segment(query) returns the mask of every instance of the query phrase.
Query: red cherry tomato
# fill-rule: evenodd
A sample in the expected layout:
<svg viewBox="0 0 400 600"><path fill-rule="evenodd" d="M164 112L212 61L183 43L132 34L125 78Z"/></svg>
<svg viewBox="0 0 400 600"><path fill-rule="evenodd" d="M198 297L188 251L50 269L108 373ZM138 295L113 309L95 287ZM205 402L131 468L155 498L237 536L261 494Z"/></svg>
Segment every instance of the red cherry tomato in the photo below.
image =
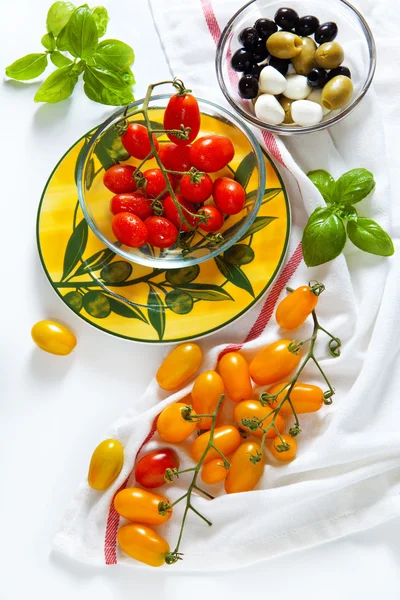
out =
<svg viewBox="0 0 400 600"><path fill-rule="evenodd" d="M200 224L200 228L208 232L215 232L219 230L222 226L224 222L223 214L221 213L219 209L214 206L210 205L211 206L204 206L199 209L198 214L203 214L208 217L207 221Z"/></svg>
<svg viewBox="0 0 400 600"><path fill-rule="evenodd" d="M193 144L189 154L192 164L200 171L211 172L215 172L223 168L233 159L235 152L234 147L230 139L224 136L211 134L200 138Z"/></svg>
<svg viewBox="0 0 400 600"><path fill-rule="evenodd" d="M141 219L137 216L129 212L121 212L114 216L112 223L112 229L115 236L121 243L131 247L140 247L147 243L148 235L147 228Z"/></svg>
<svg viewBox="0 0 400 600"><path fill-rule="evenodd" d="M133 165L114 165L107 170L104 175L103 182L108 189L115 194L128 193L136 191L136 182L133 176L136 169Z"/></svg>
<svg viewBox="0 0 400 600"><path fill-rule="evenodd" d="M145 195L149 197L154 198L158 196L165 190L165 195L168 194L168 190L166 188L166 182L163 174L160 168L154 168L153 169L149 169L144 172L143 176L147 183L144 188ZM173 189L176 187L176 183L172 175L168 174L168 178Z"/></svg>
<svg viewBox="0 0 400 600"><path fill-rule="evenodd" d="M135 467L135 477L138 484L145 488L153 488L161 486L165 483L164 477L166 469L179 468L179 459L175 451L169 448L164 448L152 452L142 457Z"/></svg>
<svg viewBox="0 0 400 600"><path fill-rule="evenodd" d="M126 133L121 138L122 143L129 154L138 159L144 159L151 151L151 147L147 128L140 124L136 123L132 123L128 125ZM152 135L156 150L158 151L159 145L155 134Z"/></svg>
<svg viewBox="0 0 400 600"><path fill-rule="evenodd" d="M148 232L148 243L159 248L167 248L171 246L176 242L178 235L178 230L174 224L166 218L159 216L152 216L147 218L144 223Z"/></svg>
<svg viewBox="0 0 400 600"><path fill-rule="evenodd" d="M169 143L165 144L162 143L158 153L162 163L166 169L177 171L188 171L192 165L191 164L189 156L191 145L179 146L174 143Z"/></svg>
<svg viewBox="0 0 400 600"><path fill-rule="evenodd" d="M137 192L136 193L115 195L111 201L111 212L115 215L121 212L129 212L137 216L143 220L152 215L153 211L151 201L142 194Z"/></svg>
<svg viewBox="0 0 400 600"><path fill-rule="evenodd" d="M182 195L189 201L195 203L202 203L208 199L211 195L213 187L213 182L209 175L205 173L197 174L183 175L180 182L180 190Z"/></svg>
<svg viewBox="0 0 400 600"><path fill-rule="evenodd" d="M163 203L164 209L164 216L174 224L178 229L181 228L181 230L187 232L191 229L183 222L181 223L181 218L178 210L172 197L170 195L165 198ZM176 198L183 209L184 216L193 227L195 227L197 219L189 214L188 215L188 211L193 213L193 205L184 198L181 194L176 194Z"/></svg>
<svg viewBox="0 0 400 600"><path fill-rule="evenodd" d="M191 129L187 140L181 140L172 134L167 134L169 139L176 144L182 146L189 144L197 137L200 129L200 111L196 98L190 94L176 94L170 98L164 113L164 129L176 129L180 130L182 125Z"/></svg>
<svg viewBox="0 0 400 600"><path fill-rule="evenodd" d="M215 180L213 186L213 197L216 205L224 214L233 215L239 213L243 208L245 203L246 195L244 188L239 183L228 177L222 177Z"/></svg>

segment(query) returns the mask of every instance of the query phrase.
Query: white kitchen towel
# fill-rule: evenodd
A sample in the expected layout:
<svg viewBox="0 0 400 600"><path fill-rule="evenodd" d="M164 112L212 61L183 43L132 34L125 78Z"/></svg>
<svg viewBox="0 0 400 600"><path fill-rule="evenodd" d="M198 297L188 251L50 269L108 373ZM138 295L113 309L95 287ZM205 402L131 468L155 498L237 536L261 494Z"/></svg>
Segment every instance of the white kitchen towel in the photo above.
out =
<svg viewBox="0 0 400 600"><path fill-rule="evenodd" d="M348 119L328 131L283 141L257 132L260 141L275 158L291 198L293 225L286 266L266 296L239 322L199 342L204 352L204 369L215 367L219 353L231 344L243 344L242 351L250 360L260 347L282 336L271 314L289 279L293 288L315 278L325 283L327 289L320 299L318 311L322 323L344 342L340 358L327 358L325 339L317 345L322 366L337 390L334 403L315 414L302 416L297 460L279 467L268 465L256 491L247 494L219 495L212 501L196 497L196 507L214 523L210 528L195 516L190 514L181 547L185 560L164 569L197 570L233 569L286 552L326 541L375 525L400 514L400 404L397 397L400 384L399 337L400 270L399 211L389 185L389 171L395 176L393 153L397 153L399 114L395 103L400 91L399 55L396 24L385 19L391 1L358 0L357 4L374 30L380 59L375 84L357 110ZM170 397L159 389L154 379L132 411L112 426L107 436L120 439L125 449L125 465L116 482L105 492L94 492L83 482L54 542L54 548L78 560L98 564L124 563L137 569L142 566L119 551L115 540L120 521L112 506L112 499L119 487L135 483L131 472L138 451L145 452L159 444L152 425L157 414L168 404L189 394L191 385ZM310 169L325 168L336 177L353 167L366 167L374 173L377 184L375 192L358 206L361 214L374 218L391 231L398 254L389 259L364 254L349 244L343 255L329 264L309 270L301 260L301 233L310 212L324 201L305 175ZM240 6L242 0L150 0L153 14L173 75L179 76L196 94L225 104L215 78L214 62L216 43L223 25ZM158 531L175 547L183 506L177 505L172 519ZM173 500L185 489L187 481L183 475L177 484L167 488L165 493ZM317 372L309 367L303 380L320 383ZM190 464L183 444L180 453L183 466ZM307 337L309 322L295 336ZM385 141L392 160L387 161ZM151 440L140 450L144 440Z"/></svg>

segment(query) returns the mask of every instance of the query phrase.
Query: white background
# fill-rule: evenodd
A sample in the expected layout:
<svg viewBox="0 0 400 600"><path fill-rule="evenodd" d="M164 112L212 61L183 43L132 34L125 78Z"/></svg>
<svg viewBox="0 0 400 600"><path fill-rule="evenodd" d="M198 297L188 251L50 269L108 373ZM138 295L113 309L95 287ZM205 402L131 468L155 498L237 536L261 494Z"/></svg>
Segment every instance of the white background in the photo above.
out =
<svg viewBox="0 0 400 600"><path fill-rule="evenodd" d="M253 596L316 598L349 600L355 598L397 600L400 596L400 519L332 543L289 555L236 572L207 575L178 575L152 570L137 570L120 567L95 569L50 554L51 540L80 481L85 475L92 450L103 437L110 424L139 398L159 362L164 349L134 344L108 336L85 323L66 308L51 289L41 269L36 249L35 222L38 202L48 176L58 159L73 142L111 113L112 109L90 102L78 86L72 99L56 105L35 105L32 100L39 83L8 82L0 83L0 163L2 167L1 269L0 400L0 537L0 600L44 599L103 600L133 598L138 591L153 599L220 598L229 591L230 598ZM135 49L136 98L142 97L149 82L166 78L168 69L146 0L113 0L105 3L112 17L107 35L129 42ZM40 51L40 37L45 31L45 16L51 0L3 0L0 27L1 69L23 54ZM68 324L78 336L78 346L72 356L59 358L41 352L31 343L30 330L35 321L51 317Z"/></svg>

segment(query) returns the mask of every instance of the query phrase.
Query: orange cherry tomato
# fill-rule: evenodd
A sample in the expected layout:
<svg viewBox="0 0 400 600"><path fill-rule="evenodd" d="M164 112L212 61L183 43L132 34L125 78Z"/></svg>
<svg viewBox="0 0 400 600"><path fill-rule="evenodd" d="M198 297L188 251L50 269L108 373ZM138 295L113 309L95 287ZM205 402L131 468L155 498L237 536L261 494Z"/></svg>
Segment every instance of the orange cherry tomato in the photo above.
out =
<svg viewBox="0 0 400 600"><path fill-rule="evenodd" d="M182 442L192 434L196 427L196 423L186 420L182 415L182 411L187 409L187 405L182 403L176 403L169 406L167 406L160 414L157 421L157 431L161 438L167 442L172 443ZM192 411L191 415L195 415L194 411Z"/></svg>
<svg viewBox="0 0 400 600"><path fill-rule="evenodd" d="M263 473L264 469L264 455L259 444L254 442L245 442L236 450L231 459L231 465L228 476L225 481L225 490L228 494L232 493L245 492L253 490ZM259 456L260 460L254 463L250 460L252 456Z"/></svg>
<svg viewBox="0 0 400 600"><path fill-rule="evenodd" d="M260 438L262 437L263 432L259 429L252 431L241 423L241 419L247 419L256 418L261 419L272 411L269 406L262 406L261 402L256 400L246 400L237 404L234 409L234 415L235 425L248 433ZM278 413L275 419L275 424L281 434L284 431L286 424L285 418ZM272 427L267 432L266 438L271 439L275 438L277 434L276 430ZM265 428L273 421L273 414L266 419L264 421L262 426Z"/></svg>
<svg viewBox="0 0 400 600"><path fill-rule="evenodd" d="M169 543L152 529L142 524L134 523L130 523L121 527L118 532L117 537L120 548L131 557L150 566L158 567L163 565L165 561L165 556L170 550Z"/></svg>
<svg viewBox="0 0 400 600"><path fill-rule="evenodd" d="M235 451L239 446L242 440L242 439L238 430L235 426L226 425L215 429L213 441L214 445L220 450L225 457ZM191 456L196 463L199 461L203 454L209 441L210 436L210 432L205 432L196 438L191 447ZM210 448L205 458L204 463L210 462L212 459L221 458L218 452L214 448Z"/></svg>
<svg viewBox="0 0 400 600"><path fill-rule="evenodd" d="M89 468L88 477L88 482L90 487L96 490L106 490L114 481L118 476L122 468L124 460L124 453L122 445L118 440L112 439L108 439L103 441L97 446L92 455Z"/></svg>
<svg viewBox="0 0 400 600"><path fill-rule="evenodd" d="M167 391L171 391L178 388L188 381L196 372L200 367L202 360L202 350L196 343L186 343L180 345L173 349L170 353L164 360L158 370L156 376L157 381L161 388Z"/></svg>
<svg viewBox="0 0 400 600"><path fill-rule="evenodd" d="M32 328L31 333L33 340L39 348L49 353L57 355L66 355L70 354L76 345L77 341L73 333L63 325L54 321L46 320L37 322Z"/></svg>
<svg viewBox="0 0 400 600"><path fill-rule="evenodd" d="M160 502L168 502L167 498L137 487L133 488L125 488L117 493L114 499L114 507L119 515L128 520L151 525L160 525L168 521L172 515L172 509L162 516L158 511L158 506Z"/></svg>
<svg viewBox="0 0 400 600"><path fill-rule="evenodd" d="M276 320L279 326L289 330L298 328L302 324L315 308L318 302L318 295L312 292L309 286L301 286L291 293L280 302L276 311Z"/></svg>
<svg viewBox="0 0 400 600"><path fill-rule="evenodd" d="M221 457L210 461L203 466L201 472L201 477L205 484L215 484L223 480L227 477L229 470L224 467L224 462Z"/></svg>
<svg viewBox="0 0 400 600"><path fill-rule="evenodd" d="M285 434L282 437L283 441L291 447L289 449L281 451L282 442L279 437L275 438L271 446L271 452L276 459L280 461L285 462L293 460L296 456L297 450L297 443L295 439L289 435Z"/></svg>
<svg viewBox="0 0 400 600"><path fill-rule="evenodd" d="M287 376L297 367L301 359L301 349L295 354L289 351L288 347L293 342L290 340L278 340L262 349L251 362L249 367L251 378L259 385L266 385L274 383Z"/></svg>
<svg viewBox="0 0 400 600"><path fill-rule="evenodd" d="M235 403L250 397L252 393L252 386L249 373L249 367L245 358L237 352L229 352L223 356L219 362L218 368L228 395Z"/></svg>
<svg viewBox="0 0 400 600"><path fill-rule="evenodd" d="M323 405L323 390L317 386L299 382L294 385L292 390L290 393L290 399L296 412L299 413L317 412ZM289 382L284 382L275 385L270 389L267 392L272 395L277 394ZM271 407L274 408L283 400L287 392L287 387L278 395L276 400L271 403ZM285 402L282 406L279 412L285 415L293 415L289 402Z"/></svg>
<svg viewBox="0 0 400 600"><path fill-rule="evenodd" d="M200 374L196 379L194 383L191 395L193 409L199 414L211 414L213 413L220 398L224 391L224 385L222 379L218 373L212 370L208 370ZM211 418L202 418L197 424L198 429L211 429Z"/></svg>

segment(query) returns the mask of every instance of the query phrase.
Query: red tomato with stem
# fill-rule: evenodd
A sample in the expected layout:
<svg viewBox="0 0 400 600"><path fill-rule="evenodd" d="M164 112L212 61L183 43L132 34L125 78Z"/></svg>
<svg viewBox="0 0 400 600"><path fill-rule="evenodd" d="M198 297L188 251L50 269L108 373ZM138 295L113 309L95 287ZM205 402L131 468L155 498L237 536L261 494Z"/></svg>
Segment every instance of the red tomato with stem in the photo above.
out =
<svg viewBox="0 0 400 600"><path fill-rule="evenodd" d="M193 203L203 203L210 197L213 189L213 182L209 175L205 173L190 173L192 174L183 175L180 181L180 190L182 195L189 201Z"/></svg>
<svg viewBox="0 0 400 600"><path fill-rule="evenodd" d="M137 216L129 212L121 212L114 216L112 223L112 229L115 236L122 244L132 247L140 247L147 243L148 237L148 232L146 227L142 220Z"/></svg>
<svg viewBox="0 0 400 600"><path fill-rule="evenodd" d="M148 130L145 126L137 123L130 123L125 133L120 137L123 145L129 154L138 159L144 159L151 151L151 147ZM157 152L159 148L159 144L155 134L152 134L154 144Z"/></svg>
<svg viewBox="0 0 400 600"><path fill-rule="evenodd" d="M167 468L174 469L174 468L178 469L180 464L178 456L175 451L169 448L161 448L163 449L156 450L142 457L137 464L135 470L135 477L138 484L145 488L155 488L161 486L165 483L164 476Z"/></svg>
<svg viewBox="0 0 400 600"><path fill-rule="evenodd" d="M169 194L165 199L163 203L164 209L164 216L169 220L179 229L179 227L182 231L187 232L191 230L183 221L181 225L181 217L179 213L178 209L172 197ZM176 198L178 202L181 206L185 217L190 224L195 227L197 222L197 218L188 213L193 213L193 205L189 202L180 194L175 194Z"/></svg>
<svg viewBox="0 0 400 600"><path fill-rule="evenodd" d="M176 241L178 237L178 230L174 224L166 218L159 216L151 216L146 219L144 223L147 229L148 235L148 243L159 248L167 248L173 245Z"/></svg>
<svg viewBox="0 0 400 600"><path fill-rule="evenodd" d="M233 159L235 152L234 147L230 139L224 136L212 134L200 138L193 144L189 154L192 165L200 171L209 172L216 172L223 168Z"/></svg>
<svg viewBox="0 0 400 600"><path fill-rule="evenodd" d="M104 185L114 194L129 193L136 191L136 180L134 179L135 167L131 165L114 165L107 170L104 175L103 180Z"/></svg>
<svg viewBox="0 0 400 600"><path fill-rule="evenodd" d="M219 209L212 205L208 205L200 208L198 212L199 215L207 215L207 221L200 224L199 227L203 230L209 232L215 232L220 230L224 222L224 218L222 214Z"/></svg>
<svg viewBox="0 0 400 600"><path fill-rule="evenodd" d="M174 143L168 143L166 144L161 144L158 154L161 161L165 168L169 170L182 172L187 171L192 167L189 156L191 145L179 146Z"/></svg>
<svg viewBox="0 0 400 600"><path fill-rule="evenodd" d="M213 186L213 196L216 206L224 213L230 215L237 214L243 210L246 198L246 194L244 189L241 184L228 177L222 177L215 180Z"/></svg>
<svg viewBox="0 0 400 600"><path fill-rule="evenodd" d="M165 196L169 193L166 187L166 182L163 174L160 168L155 168L146 170L143 174L146 183L143 189L147 197L155 198L161 194L165 189ZM173 189L176 187L176 183L172 175L166 174Z"/></svg>
<svg viewBox="0 0 400 600"><path fill-rule="evenodd" d="M198 135L200 128L200 112L197 100L193 95L186 93L181 94L179 93L171 97L165 110L163 123L165 129L174 129L181 130L181 126L190 127L190 131L187 139L180 139L173 134L167 133L168 138L177 145L182 146L187 145L193 141Z"/></svg>
<svg viewBox="0 0 400 600"><path fill-rule="evenodd" d="M153 213L152 204L150 200L146 198L143 194L136 192L137 193L121 194L116 195L112 198L110 208L112 213L115 215L121 212L128 212L134 214L143 220L152 215Z"/></svg>

